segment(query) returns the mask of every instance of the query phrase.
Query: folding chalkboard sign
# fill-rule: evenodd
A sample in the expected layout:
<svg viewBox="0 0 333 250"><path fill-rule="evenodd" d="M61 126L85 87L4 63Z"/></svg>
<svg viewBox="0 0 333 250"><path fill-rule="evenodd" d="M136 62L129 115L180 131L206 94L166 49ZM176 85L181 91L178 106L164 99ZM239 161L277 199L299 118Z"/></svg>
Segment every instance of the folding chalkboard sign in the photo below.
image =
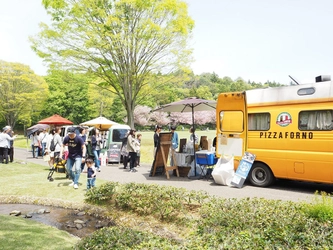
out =
<svg viewBox="0 0 333 250"><path fill-rule="evenodd" d="M177 175L177 177L179 177L179 173L178 168L174 154L173 150L170 150L171 144L172 133L161 133L159 134L160 144L156 151L151 171L151 176L155 176L156 173L159 172L161 173L162 171L166 173L167 179L170 179L169 172L169 170L175 170ZM173 157L173 162L175 166L168 166L168 162L169 152L171 152L171 157Z"/></svg>

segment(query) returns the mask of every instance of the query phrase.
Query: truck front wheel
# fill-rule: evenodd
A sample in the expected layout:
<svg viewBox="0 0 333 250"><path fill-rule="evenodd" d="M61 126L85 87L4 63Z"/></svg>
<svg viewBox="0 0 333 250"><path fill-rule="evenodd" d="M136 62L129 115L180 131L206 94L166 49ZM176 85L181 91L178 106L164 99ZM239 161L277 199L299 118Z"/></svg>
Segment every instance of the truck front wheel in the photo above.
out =
<svg viewBox="0 0 333 250"><path fill-rule="evenodd" d="M275 178L272 172L268 166L260 162L255 162L252 167L251 170L249 177L249 180L252 185L262 187L266 187L270 185L274 182Z"/></svg>

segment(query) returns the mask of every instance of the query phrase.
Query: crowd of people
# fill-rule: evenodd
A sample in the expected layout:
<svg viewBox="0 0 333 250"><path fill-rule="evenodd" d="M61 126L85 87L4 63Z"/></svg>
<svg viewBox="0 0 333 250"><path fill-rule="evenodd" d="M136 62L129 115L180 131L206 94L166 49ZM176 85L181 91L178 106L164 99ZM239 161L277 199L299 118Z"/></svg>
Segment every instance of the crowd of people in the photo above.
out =
<svg viewBox="0 0 333 250"><path fill-rule="evenodd" d="M87 137L88 127L79 127L79 134L77 134L74 127L69 127L67 131L67 135L62 139L60 135L61 131L61 127L56 127L50 130L50 133L46 128L42 132L37 131L30 135L32 154L32 158L38 158L40 156L47 161L51 171L56 165L56 164L64 159L66 160L66 170L69 176L72 181L70 185L77 189L81 173L87 171L87 190L95 186L96 173L101 171L101 164L99 160L101 148L104 141L99 130L95 128L91 130L91 136L89 142ZM85 171L85 166L87 167Z"/></svg>
<svg viewBox="0 0 333 250"><path fill-rule="evenodd" d="M61 131L61 127L54 127L49 133L46 129L41 132L36 132L31 135L32 158L38 158L40 155L46 159L51 170L55 165L59 159L67 159L66 169L69 176L72 181L70 185L77 189L79 181L80 175L84 170L86 165L87 179L87 190L95 186L96 174L101 171L101 164L99 160L100 153L102 146L103 140L99 130L95 128L91 131L91 136L88 144L87 131L87 127L80 127L78 135L73 127L68 128L67 135L62 139L60 135ZM122 145L120 150L124 169L129 168L129 172L137 172L136 168L140 166L140 150L142 134L136 134L136 129L130 129L122 141ZM4 159L7 164L8 158L5 150L1 143L2 137L6 138L7 152L9 152L14 138L11 129L6 127L0 137L0 161ZM171 149L174 153L178 149L179 141L178 135L176 131L176 126L170 126L170 130L172 134ZM159 135L162 130L162 126L156 124L153 138L154 144L154 158L156 151L160 144ZM190 141L198 140L197 135L194 136L194 129L190 127ZM173 160L171 156L171 166ZM9 159L12 161L12 155Z"/></svg>
<svg viewBox="0 0 333 250"><path fill-rule="evenodd" d="M61 127L54 127L49 133L46 129L41 132L36 131L30 136L32 151L32 157L37 158L41 156L48 161L48 164L51 171L60 160L64 159L67 161L66 168L69 177L72 181L70 185L74 187L74 189L78 189L80 175L84 169L86 157L87 147L86 127L81 127L79 130L81 134L77 135L74 127L68 128L67 135L62 139L60 135L61 131ZM99 168L95 170L96 162L93 165L93 160L89 159L87 166L87 171L88 175L87 182L87 189L89 189L95 185L95 181L91 180L97 177L95 171L100 171ZM96 146L96 141L95 144L94 150L99 150ZM96 131L94 135L96 138ZM89 168L94 170L92 172Z"/></svg>

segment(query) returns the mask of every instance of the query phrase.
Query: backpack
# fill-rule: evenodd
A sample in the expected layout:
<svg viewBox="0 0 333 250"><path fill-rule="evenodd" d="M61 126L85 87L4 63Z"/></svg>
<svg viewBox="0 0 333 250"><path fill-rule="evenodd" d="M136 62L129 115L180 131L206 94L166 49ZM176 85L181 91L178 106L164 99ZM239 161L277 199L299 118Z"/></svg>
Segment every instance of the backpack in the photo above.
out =
<svg viewBox="0 0 333 250"><path fill-rule="evenodd" d="M55 151L56 146L58 142L55 144L54 142L54 138L51 142L50 146L50 150L53 151Z"/></svg>

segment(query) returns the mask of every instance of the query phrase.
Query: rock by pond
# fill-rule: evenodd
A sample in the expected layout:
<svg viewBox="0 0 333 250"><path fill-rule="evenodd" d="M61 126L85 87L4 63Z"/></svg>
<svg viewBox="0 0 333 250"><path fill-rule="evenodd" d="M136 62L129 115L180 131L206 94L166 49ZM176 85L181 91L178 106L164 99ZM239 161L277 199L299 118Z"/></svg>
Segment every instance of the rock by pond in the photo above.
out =
<svg viewBox="0 0 333 250"><path fill-rule="evenodd" d="M31 219L44 224L49 225L68 232L73 235L81 238L89 235L95 231L103 227L114 226L115 222L104 219L98 218L87 214L83 211L54 207L44 206L40 205L22 204L0 204L0 214L12 216L20 216L24 218Z"/></svg>

